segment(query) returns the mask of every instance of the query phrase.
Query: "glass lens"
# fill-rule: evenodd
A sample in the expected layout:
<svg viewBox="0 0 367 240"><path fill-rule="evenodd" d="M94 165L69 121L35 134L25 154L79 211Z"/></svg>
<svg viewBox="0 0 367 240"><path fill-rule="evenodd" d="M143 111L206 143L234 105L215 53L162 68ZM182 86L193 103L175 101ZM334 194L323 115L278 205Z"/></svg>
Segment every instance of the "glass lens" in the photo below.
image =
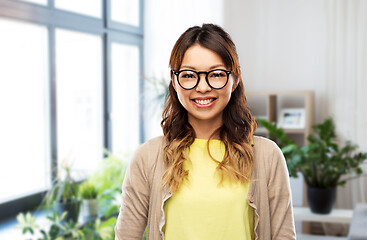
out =
<svg viewBox="0 0 367 240"><path fill-rule="evenodd" d="M210 85L215 88L220 88L224 86L226 84L227 80L227 74L225 71L221 70L214 70L208 73L208 80Z"/></svg>
<svg viewBox="0 0 367 240"><path fill-rule="evenodd" d="M188 71L183 71L178 75L178 79L180 84L183 88L192 88L196 85L198 78L198 76L195 72L191 71L186 70Z"/></svg>

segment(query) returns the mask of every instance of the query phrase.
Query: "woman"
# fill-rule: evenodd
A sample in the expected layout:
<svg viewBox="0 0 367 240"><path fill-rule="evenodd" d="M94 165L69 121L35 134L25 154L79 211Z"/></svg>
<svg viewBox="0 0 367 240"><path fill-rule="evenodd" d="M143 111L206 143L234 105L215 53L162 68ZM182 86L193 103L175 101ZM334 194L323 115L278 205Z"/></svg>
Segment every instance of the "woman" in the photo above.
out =
<svg viewBox="0 0 367 240"><path fill-rule="evenodd" d="M171 81L169 87L169 97L163 113L162 125L164 136L153 139L142 145L135 154L127 171L123 185L122 204L115 229L117 239L141 239L147 226L147 239L188 240L201 239L262 239L295 239L294 225L291 196L288 173L283 155L276 144L264 138L253 136L256 127L256 123L247 106L236 49L229 35L220 26L205 24L201 27L193 27L184 32L177 41L172 51L169 64L171 69Z"/></svg>

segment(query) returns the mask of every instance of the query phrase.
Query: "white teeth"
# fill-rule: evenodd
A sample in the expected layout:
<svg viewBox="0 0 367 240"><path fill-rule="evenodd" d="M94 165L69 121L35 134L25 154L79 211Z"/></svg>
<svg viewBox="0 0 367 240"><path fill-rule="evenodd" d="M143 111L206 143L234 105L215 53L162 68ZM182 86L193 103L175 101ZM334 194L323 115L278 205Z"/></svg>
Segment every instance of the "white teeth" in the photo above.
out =
<svg viewBox="0 0 367 240"><path fill-rule="evenodd" d="M195 99L194 101L199 104L204 105L206 105L212 102L213 101L215 100L213 99L209 99L201 100Z"/></svg>

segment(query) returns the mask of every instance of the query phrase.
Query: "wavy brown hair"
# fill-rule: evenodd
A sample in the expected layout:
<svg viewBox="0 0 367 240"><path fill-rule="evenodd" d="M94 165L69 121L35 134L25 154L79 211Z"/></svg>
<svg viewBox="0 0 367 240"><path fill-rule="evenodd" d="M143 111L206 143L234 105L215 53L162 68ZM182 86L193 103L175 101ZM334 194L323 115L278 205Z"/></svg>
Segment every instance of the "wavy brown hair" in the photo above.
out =
<svg viewBox="0 0 367 240"><path fill-rule="evenodd" d="M242 82L241 74L235 45L228 34L221 27L211 24L203 24L202 27L197 26L187 29L180 37L172 49L169 65L171 69L171 77L172 81L169 85L169 96L164 111L163 111L161 124L167 144L164 149L164 162L166 169L162 179L162 185L168 184L173 193L177 191L185 178L188 176L188 171L183 169L183 162L190 159L186 155L185 151L193 142L196 136L194 130L188 121L188 115L186 110L180 103L172 84L173 78L172 70L179 70L186 50L196 43L217 53L223 61L226 67L232 71L235 82L238 80L238 84L232 94L229 102L223 111L223 124L220 128L216 129L209 139L207 146L208 151L211 158L218 163L217 170L221 177L221 183L225 177L238 182L245 183L249 181L254 162L254 153L251 145L252 137L257 125L246 104L246 100L244 86ZM225 154L223 160L219 161L215 159L210 155L209 147L210 139L216 134L225 145Z"/></svg>

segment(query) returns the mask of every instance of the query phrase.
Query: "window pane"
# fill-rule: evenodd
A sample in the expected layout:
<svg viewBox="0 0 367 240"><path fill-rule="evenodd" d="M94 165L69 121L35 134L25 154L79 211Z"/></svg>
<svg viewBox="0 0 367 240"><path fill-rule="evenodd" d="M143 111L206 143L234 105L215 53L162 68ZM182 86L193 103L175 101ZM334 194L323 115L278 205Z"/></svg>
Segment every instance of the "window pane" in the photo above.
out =
<svg viewBox="0 0 367 240"><path fill-rule="evenodd" d="M102 60L102 40L100 36L78 33L71 31L56 29L56 71L57 93L57 124L58 158L59 166L67 162L77 174L77 178L84 177L90 172L94 170L102 158L102 148L103 144L102 135Z"/></svg>
<svg viewBox="0 0 367 240"><path fill-rule="evenodd" d="M130 152L139 145L139 140L139 63L139 48L136 46L127 45L116 43L112 43L111 49L112 61L111 67L112 75L112 151L115 153L123 152L124 153Z"/></svg>
<svg viewBox="0 0 367 240"><path fill-rule="evenodd" d="M136 26L139 26L139 0L111 0L111 20L114 21L123 23Z"/></svg>
<svg viewBox="0 0 367 240"><path fill-rule="evenodd" d="M47 0L20 0L23 1L33 3L44 5L47 5Z"/></svg>
<svg viewBox="0 0 367 240"><path fill-rule="evenodd" d="M49 185L50 174L49 165L50 161L49 146L49 131L48 118L49 114L48 87L48 39L46 27L19 22L0 19L0 30L1 34L0 43L0 108L2 112L0 122L0 202L46 189Z"/></svg>
<svg viewBox="0 0 367 240"><path fill-rule="evenodd" d="M87 15L94 17L101 18L102 9L101 6L102 1L100 0L55 0L55 7L64 10L75 12L80 14Z"/></svg>

